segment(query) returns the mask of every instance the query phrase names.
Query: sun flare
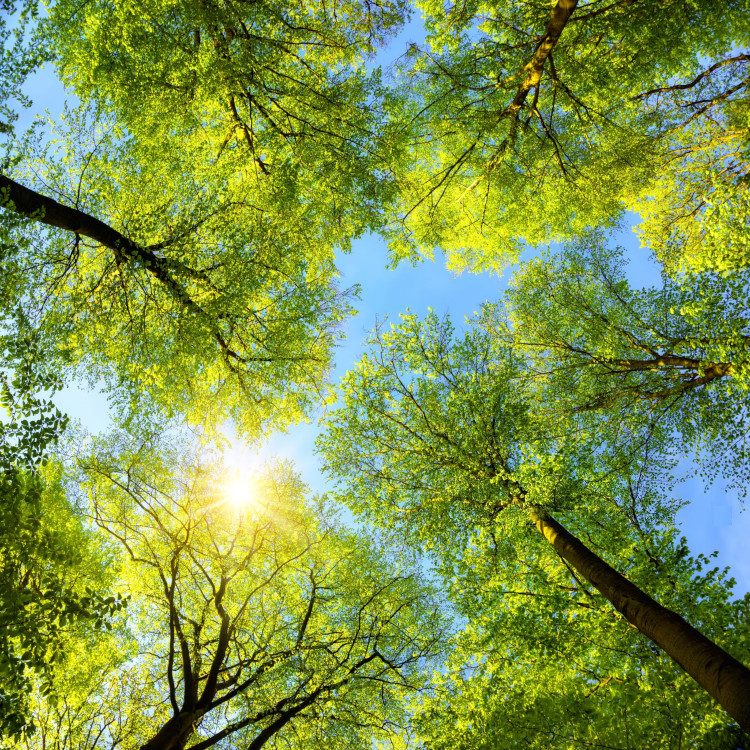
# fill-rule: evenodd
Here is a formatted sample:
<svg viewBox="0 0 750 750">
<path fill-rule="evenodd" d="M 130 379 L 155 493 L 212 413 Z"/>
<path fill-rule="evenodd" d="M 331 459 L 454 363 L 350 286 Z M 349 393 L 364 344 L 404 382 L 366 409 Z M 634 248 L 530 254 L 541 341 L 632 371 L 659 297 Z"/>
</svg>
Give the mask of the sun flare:
<svg viewBox="0 0 750 750">
<path fill-rule="evenodd" d="M 256 497 L 255 484 L 252 478 L 246 474 L 238 473 L 228 480 L 225 485 L 224 491 L 226 503 L 236 510 L 242 510 L 247 508 L 253 504 Z"/>
</svg>

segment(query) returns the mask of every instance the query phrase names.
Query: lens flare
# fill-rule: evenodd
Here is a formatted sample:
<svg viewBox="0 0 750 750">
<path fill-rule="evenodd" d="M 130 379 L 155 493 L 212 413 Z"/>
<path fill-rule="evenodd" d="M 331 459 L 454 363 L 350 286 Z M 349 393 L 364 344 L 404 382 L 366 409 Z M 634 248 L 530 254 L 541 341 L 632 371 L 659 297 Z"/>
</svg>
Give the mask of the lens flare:
<svg viewBox="0 0 750 750">
<path fill-rule="evenodd" d="M 231 477 L 225 484 L 224 493 L 227 504 L 237 511 L 241 511 L 253 505 L 256 495 L 255 488 L 255 484 L 252 478 L 247 474 L 237 472 L 235 476 Z"/>
</svg>

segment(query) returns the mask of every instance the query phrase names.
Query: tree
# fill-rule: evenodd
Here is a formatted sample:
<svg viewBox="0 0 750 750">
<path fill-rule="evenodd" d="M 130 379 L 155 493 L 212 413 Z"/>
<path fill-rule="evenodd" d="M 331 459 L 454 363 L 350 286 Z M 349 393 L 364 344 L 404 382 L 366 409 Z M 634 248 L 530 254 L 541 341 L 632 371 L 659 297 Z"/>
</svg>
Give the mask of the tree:
<svg viewBox="0 0 750 750">
<path fill-rule="evenodd" d="M 342 497 L 372 520 L 404 533 L 406 537 L 435 550 L 439 560 L 461 555 L 473 545 L 469 535 L 478 527 L 518 537 L 532 520 L 540 534 L 581 578 L 600 592 L 634 626 L 654 642 L 705 688 L 745 730 L 748 726 L 747 686 L 750 671 L 672 611 L 658 604 L 639 587 L 616 571 L 552 516 L 552 512 L 594 535 L 599 526 L 606 528 L 607 511 L 644 470 L 636 452 L 604 456 L 591 451 L 587 440 L 577 443 L 575 434 L 558 429 L 566 426 L 533 408 L 528 387 L 530 375 L 522 358 L 510 346 L 478 328 L 454 342 L 450 324 L 432 314 L 422 324 L 413 316 L 404 316 L 402 323 L 386 334 L 378 331 L 371 342 L 374 348 L 343 381 L 341 407 L 331 415 L 321 445 L 330 475 L 345 480 Z M 648 458 L 649 472 L 659 476 L 658 444 Z"/>
<path fill-rule="evenodd" d="M 367 75 L 362 61 L 402 25 L 410 10 L 405 0 L 389 0 L 379 4 L 350 0 L 332 7 L 323 2 L 249 5 L 238 2 L 119 3 L 116 8 L 105 2 L 83 3 L 78 0 L 59 0 L 52 5 L 49 29 L 63 79 L 85 100 L 94 100 L 114 112 L 135 136 L 170 143 L 180 139 L 199 139 L 204 147 L 203 161 L 210 163 L 228 149 L 240 172 L 245 164 L 253 166 L 244 176 L 254 191 L 289 190 L 288 180 L 299 182 L 299 189 L 316 186 L 317 190 L 299 197 L 320 209 L 333 199 L 339 202 L 339 216 L 346 216 L 359 201 L 369 204 L 382 186 L 369 173 L 384 166 L 372 152 L 375 138 L 382 133 L 379 117 L 383 94 L 378 74 Z"/>
<path fill-rule="evenodd" d="M 421 704 L 414 721 L 423 746 L 432 750 L 466 750 L 606 747 L 621 750 L 631 747 L 668 748 L 682 747 L 731 750 L 747 746 L 747 737 L 680 668 L 635 629 L 624 626 L 607 601 L 574 572 L 565 567 L 552 548 L 544 546 L 530 527 L 524 536 L 482 526 L 471 535 L 471 549 L 445 573 L 448 596 L 467 621 L 433 697 Z M 731 645 L 735 654 L 747 655 L 747 599 L 732 601 L 732 581 L 705 559 L 690 557 L 685 540 L 663 527 L 647 531 L 654 514 L 637 496 L 613 510 L 586 543 L 608 559 L 616 558 L 630 580 L 647 582 L 651 593 L 671 609 L 680 611 L 706 635 Z"/>
<path fill-rule="evenodd" d="M 513 279 L 506 298 L 496 307 L 487 306 L 482 324 L 526 358 L 535 373 L 534 387 L 545 393 L 538 398 L 548 411 L 569 420 L 571 430 L 589 430 L 592 447 L 636 435 L 648 439 L 657 429 L 677 456 L 685 456 L 688 448 L 703 454 L 701 463 L 710 478 L 720 473 L 742 487 L 749 468 L 744 405 L 747 399 L 750 332 L 747 317 L 748 272 L 691 274 L 675 280 L 663 272 L 661 287 L 635 289 L 628 283 L 624 269 L 627 262 L 623 249 L 608 249 L 605 235 L 589 234 L 557 254 L 548 254 L 528 261 Z"/>
<path fill-rule="evenodd" d="M 286 7 L 224 3 L 119 4 L 55 2 L 41 28 L 64 79 L 85 104 L 57 127 L 58 144 L 35 147 L 31 138 L 18 144 L 1 180 L 3 206 L 37 221 L 25 230 L 36 239 L 17 264 L 30 317 L 46 330 L 51 348 L 78 366 L 74 375 L 106 380 L 129 409 L 150 398 L 160 408 L 217 425 L 230 416 L 244 433 L 254 435 L 305 416 L 317 397 L 350 295 L 337 289 L 334 256 L 361 233 L 376 226 L 389 189 L 375 142 L 384 133 L 383 110 L 387 96 L 376 74 L 366 74 L 362 59 L 403 22 L 407 10 L 404 2 Z"/>
<path fill-rule="evenodd" d="M 337 527 L 321 506 L 317 512 L 303 506 L 301 482 L 281 465 L 259 480 L 245 509 L 229 505 L 222 490 L 222 469 L 195 455 L 178 458 L 175 451 L 154 455 L 154 443 L 133 446 L 131 438 L 120 436 L 81 461 L 94 521 L 123 551 L 121 575 L 133 599 L 127 615 L 138 653 L 119 669 L 131 673 L 138 704 L 109 706 L 106 694 L 97 693 L 98 714 L 84 716 L 85 734 L 105 742 L 111 727 L 120 727 L 129 711 L 141 717 L 127 739 L 126 747 L 157 748 L 261 747 L 278 737 L 292 747 L 321 743 L 369 747 L 373 737 L 387 737 L 405 718 L 402 697 L 425 688 L 424 667 L 441 651 L 442 617 L 416 572 L 387 568 L 388 559 L 362 536 Z M 55 731 L 37 740 L 51 743 Z"/>
<path fill-rule="evenodd" d="M 339 321 L 348 311 L 348 293 L 337 290 L 324 240 L 322 254 L 289 253 L 289 245 L 310 238 L 310 231 L 278 227 L 264 210 L 229 188 L 218 166 L 202 179 L 149 160 L 148 151 L 127 140 L 113 145 L 114 136 L 91 124 L 94 153 L 69 151 L 57 167 L 58 187 L 66 196 L 66 180 L 74 179 L 69 200 L 60 203 L 9 178 L 2 178 L 6 209 L 34 218 L 13 236 L 20 253 L 7 256 L 8 275 L 17 282 L 16 296 L 48 345 L 49 354 L 89 379 L 104 378 L 128 408 L 149 397 L 164 410 L 181 410 L 198 422 L 210 413 L 215 424 L 230 416 L 248 433 L 293 420 L 308 409 L 325 374 Z M 114 224 L 107 224 L 85 209 L 89 200 L 95 213 L 114 216 Z M 81 172 L 72 178 L 67 167 Z M 128 168 L 141 160 L 135 173 Z M 82 130 L 82 119 L 73 118 Z"/>
<path fill-rule="evenodd" d="M 702 145 L 718 155 L 725 135 L 713 122 L 726 108 L 747 112 L 747 88 L 742 66 L 745 57 L 731 50 L 749 43 L 744 3 L 655 2 L 647 0 L 608 3 L 561 0 L 555 3 L 444 3 L 421 1 L 428 35 L 424 47 L 412 47 L 403 66 L 404 85 L 413 92 L 403 115 L 411 140 L 397 169 L 401 189 L 390 232 L 395 258 L 429 256 L 439 247 L 447 252 L 449 266 L 455 269 L 499 269 L 516 259 L 524 243 L 535 245 L 567 238 L 590 226 L 609 225 L 645 194 L 651 195 L 653 181 L 661 174 L 675 175 Z M 694 125 L 702 127 L 704 139 L 697 141 Z M 696 101 L 684 101 L 696 90 Z M 683 115 L 689 105 L 694 118 Z M 689 88 L 696 77 L 700 88 Z"/>
</svg>

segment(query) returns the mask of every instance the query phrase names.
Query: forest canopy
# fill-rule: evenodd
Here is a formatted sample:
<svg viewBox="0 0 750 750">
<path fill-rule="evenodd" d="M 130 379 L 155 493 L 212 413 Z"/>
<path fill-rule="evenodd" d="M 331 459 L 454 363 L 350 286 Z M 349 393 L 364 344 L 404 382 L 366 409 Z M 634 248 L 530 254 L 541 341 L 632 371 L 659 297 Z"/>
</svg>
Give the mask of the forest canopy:
<svg viewBox="0 0 750 750">
<path fill-rule="evenodd" d="M 750 480 L 748 409 L 750 318 L 750 7 L 745 0 L 495 0 L 491 2 L 160 0 L 0 0 L 0 747 L 162 750 L 347 748 L 409 750 L 641 748 L 733 750 L 750 746 L 750 592 L 681 534 L 680 513 L 687 501 L 708 523 L 712 499 L 727 493 L 739 511 Z M 290 460 L 272 458 L 237 473 L 230 444 L 258 452 L 269 437 L 282 446 L 305 421 L 316 436 L 316 456 L 297 454 L 306 482 Z M 65 107 L 29 121 L 24 108 L 45 106 L 44 85 L 63 92 Z M 60 406 L 72 388 L 92 392 L 78 422 Z M 467 294 L 460 272 L 493 281 L 493 296 Z M 355 316 L 365 308 L 377 318 L 360 347 Z M 452 274 L 438 292 L 431 260 L 438 258 Z M 382 272 L 373 270 L 375 242 L 386 243 Z M 415 292 L 430 306 L 426 313 L 406 308 Z M 92 427 L 103 402 L 109 411 L 104 431 Z M 463 305 L 473 316 L 443 314 Z"/>
</svg>

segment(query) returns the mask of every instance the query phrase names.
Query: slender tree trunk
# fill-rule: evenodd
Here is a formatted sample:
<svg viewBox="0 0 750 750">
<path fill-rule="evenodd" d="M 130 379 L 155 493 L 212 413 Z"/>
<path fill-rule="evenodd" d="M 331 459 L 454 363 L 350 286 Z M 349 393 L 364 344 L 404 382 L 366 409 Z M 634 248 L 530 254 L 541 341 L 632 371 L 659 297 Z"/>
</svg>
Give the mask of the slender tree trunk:
<svg viewBox="0 0 750 750">
<path fill-rule="evenodd" d="M 618 573 L 555 520 L 539 508 L 531 512 L 537 528 L 563 559 L 569 563 L 617 609 L 626 619 L 664 651 L 706 690 L 737 722 L 744 731 L 750 732 L 750 670 L 700 633 L 677 614 L 660 605 L 635 585 Z"/>
<path fill-rule="evenodd" d="M 154 252 L 153 246 L 143 247 L 132 241 L 115 229 L 93 216 L 74 208 L 61 204 L 49 197 L 28 188 L 0 173 L 0 207 L 27 217 L 46 225 L 68 231 L 77 235 L 91 239 L 113 251 L 118 263 L 124 261 L 143 265 L 147 272 L 160 282 L 171 295 L 189 311 L 205 321 L 212 330 L 225 358 L 245 362 L 243 358 L 231 349 L 217 327 L 214 319 L 194 300 L 175 276 L 166 258 Z"/>
<path fill-rule="evenodd" d="M 525 75 L 512 102 L 507 109 L 505 113 L 516 119 L 530 91 L 539 85 L 544 66 L 577 5 L 579 0 L 559 0 L 552 8 L 550 19 L 546 27 L 545 32 L 538 44 L 532 59 L 524 68 Z"/>
<path fill-rule="evenodd" d="M 62 229 L 78 235 L 87 237 L 111 249 L 125 251 L 135 249 L 136 253 L 140 250 L 128 239 L 114 229 L 98 219 L 77 209 L 59 203 L 55 200 L 26 187 L 5 176 L 0 174 L 0 205 L 4 208 L 40 222 L 46 225 Z"/>
</svg>

